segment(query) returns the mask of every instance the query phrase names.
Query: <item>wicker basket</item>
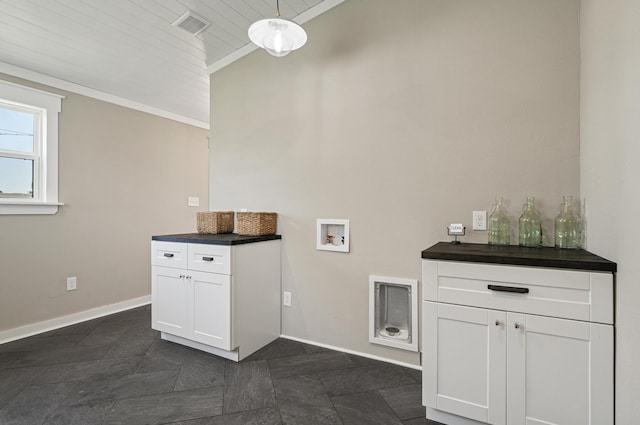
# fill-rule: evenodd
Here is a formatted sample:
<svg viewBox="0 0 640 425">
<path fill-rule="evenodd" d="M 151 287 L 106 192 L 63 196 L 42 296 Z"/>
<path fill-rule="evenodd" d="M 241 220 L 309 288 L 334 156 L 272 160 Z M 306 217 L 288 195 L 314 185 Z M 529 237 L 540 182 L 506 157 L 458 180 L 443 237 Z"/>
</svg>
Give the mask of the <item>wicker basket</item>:
<svg viewBox="0 0 640 425">
<path fill-rule="evenodd" d="M 276 231 L 277 213 L 271 212 L 237 212 L 237 233 L 240 235 L 258 236 L 263 235 L 275 235 Z"/>
<path fill-rule="evenodd" d="M 234 211 L 222 211 L 220 212 L 197 212 L 197 229 L 198 233 L 207 234 L 211 234 L 232 233 L 234 229 Z"/>
</svg>

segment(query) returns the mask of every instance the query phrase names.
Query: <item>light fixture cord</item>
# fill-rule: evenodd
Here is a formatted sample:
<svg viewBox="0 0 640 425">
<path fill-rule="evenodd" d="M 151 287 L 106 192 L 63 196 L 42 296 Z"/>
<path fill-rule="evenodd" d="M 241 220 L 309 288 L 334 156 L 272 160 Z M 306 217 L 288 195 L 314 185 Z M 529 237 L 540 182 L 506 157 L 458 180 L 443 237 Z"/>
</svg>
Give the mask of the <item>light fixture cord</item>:
<svg viewBox="0 0 640 425">
<path fill-rule="evenodd" d="M 280 17 L 279 2 L 279 0 L 276 0 L 277 6 L 277 12 L 276 16 L 279 17 Z"/>
</svg>

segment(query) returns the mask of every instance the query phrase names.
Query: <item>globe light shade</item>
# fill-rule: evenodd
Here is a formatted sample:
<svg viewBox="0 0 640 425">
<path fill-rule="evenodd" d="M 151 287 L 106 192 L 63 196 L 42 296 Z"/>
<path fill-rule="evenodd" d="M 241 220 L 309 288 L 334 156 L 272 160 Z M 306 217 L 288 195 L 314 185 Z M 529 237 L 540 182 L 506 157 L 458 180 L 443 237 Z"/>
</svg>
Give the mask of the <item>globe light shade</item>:
<svg viewBox="0 0 640 425">
<path fill-rule="evenodd" d="M 301 47 L 307 42 L 307 35 L 303 28 L 291 21 L 279 18 L 259 20 L 249 27 L 248 34 L 251 41 L 256 45 L 267 50 L 268 53 L 276 57 L 280 57 L 285 56 L 292 51 Z"/>
</svg>

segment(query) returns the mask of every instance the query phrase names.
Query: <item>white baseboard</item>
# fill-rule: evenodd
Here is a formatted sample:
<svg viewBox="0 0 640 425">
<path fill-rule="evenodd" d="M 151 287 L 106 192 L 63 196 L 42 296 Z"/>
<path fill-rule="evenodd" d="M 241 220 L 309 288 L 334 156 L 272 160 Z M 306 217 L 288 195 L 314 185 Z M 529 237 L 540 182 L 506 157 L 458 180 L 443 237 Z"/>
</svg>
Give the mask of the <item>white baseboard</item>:
<svg viewBox="0 0 640 425">
<path fill-rule="evenodd" d="M 6 343 L 16 340 L 53 330 L 101 317 L 146 305 L 151 303 L 151 295 L 145 296 L 112 304 L 56 318 L 3 331 L 0 331 L 0 344 Z M 332 350 L 355 355 L 418 370 L 422 370 L 421 366 L 395 360 L 339 347 L 307 340 L 287 335 L 280 335 L 281 338 L 287 339 Z"/>
<path fill-rule="evenodd" d="M 116 303 L 72 314 L 40 322 L 22 326 L 4 331 L 0 331 L 0 344 L 9 342 L 38 334 L 93 319 L 116 313 L 138 307 L 151 303 L 151 295 L 145 296 Z"/>
<path fill-rule="evenodd" d="M 403 362 L 398 361 L 382 357 L 356 351 L 321 343 L 311 341 L 295 337 L 286 335 L 280 335 L 281 338 L 287 339 L 307 344 L 329 349 L 372 359 L 405 367 L 418 370 L 422 370 L 421 366 Z"/>
</svg>

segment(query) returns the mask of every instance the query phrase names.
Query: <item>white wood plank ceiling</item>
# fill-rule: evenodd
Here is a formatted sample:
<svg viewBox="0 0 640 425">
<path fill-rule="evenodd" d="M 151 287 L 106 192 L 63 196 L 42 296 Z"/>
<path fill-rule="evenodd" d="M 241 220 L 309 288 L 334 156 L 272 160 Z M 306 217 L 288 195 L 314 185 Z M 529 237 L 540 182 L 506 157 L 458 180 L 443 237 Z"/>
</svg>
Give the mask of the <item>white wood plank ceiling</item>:
<svg viewBox="0 0 640 425">
<path fill-rule="evenodd" d="M 276 0 L 0 0 L 0 61 L 5 67 L 0 67 L 0 72 L 19 74 L 8 70 L 26 70 L 93 90 L 181 118 L 186 122 L 206 127 L 209 121 L 209 74 L 254 49 L 247 36 L 248 27 L 257 20 L 275 16 Z M 345 0 L 279 0 L 281 16 L 302 24 Z M 195 36 L 171 24 L 188 11 L 193 12 L 211 23 L 204 31 Z"/>
</svg>

